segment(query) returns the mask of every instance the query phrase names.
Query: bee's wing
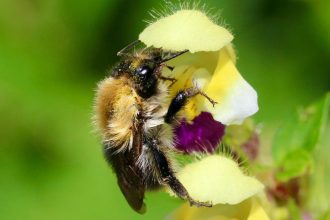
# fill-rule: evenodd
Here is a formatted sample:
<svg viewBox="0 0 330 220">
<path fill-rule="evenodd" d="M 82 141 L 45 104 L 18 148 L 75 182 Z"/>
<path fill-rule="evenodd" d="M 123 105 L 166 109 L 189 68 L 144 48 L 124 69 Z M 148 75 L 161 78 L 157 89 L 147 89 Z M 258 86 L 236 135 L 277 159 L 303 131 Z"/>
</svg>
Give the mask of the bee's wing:
<svg viewBox="0 0 330 220">
<path fill-rule="evenodd" d="M 127 201 L 132 208 L 139 213 L 143 214 L 146 210 L 146 206 L 143 202 L 145 189 L 145 186 L 142 181 L 143 177 L 141 172 L 136 165 L 137 156 L 142 146 L 142 134 L 134 132 L 135 134 L 133 140 L 133 145 L 131 150 L 127 150 L 123 152 L 116 153 L 113 147 L 105 146 L 105 155 L 108 161 L 112 166 L 117 176 L 119 186 Z"/>
<path fill-rule="evenodd" d="M 140 182 L 141 177 L 137 176 L 135 172 L 132 170 L 133 171 L 128 171 L 126 170 L 125 172 L 117 174 L 118 180 L 118 184 L 127 201 L 132 208 L 136 211 L 142 214 L 146 211 L 146 207 L 143 201 L 144 197 L 145 188 L 141 181 Z"/>
</svg>

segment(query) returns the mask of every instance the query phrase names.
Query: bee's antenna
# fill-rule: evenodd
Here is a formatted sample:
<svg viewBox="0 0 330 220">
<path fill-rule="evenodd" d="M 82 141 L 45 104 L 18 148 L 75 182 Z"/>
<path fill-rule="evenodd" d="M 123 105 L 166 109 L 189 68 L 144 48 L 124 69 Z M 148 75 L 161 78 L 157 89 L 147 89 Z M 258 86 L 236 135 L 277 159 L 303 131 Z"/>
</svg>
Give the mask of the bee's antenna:
<svg viewBox="0 0 330 220">
<path fill-rule="evenodd" d="M 176 53 L 173 54 L 173 55 L 168 58 L 161 60 L 161 63 L 164 63 L 181 55 L 189 51 L 190 50 L 186 50 Z"/>
<path fill-rule="evenodd" d="M 117 56 L 122 56 L 127 55 L 127 51 L 129 50 L 137 44 L 140 43 L 140 40 L 136 40 L 134 41 L 122 49 L 118 52 L 117 51 Z"/>
</svg>

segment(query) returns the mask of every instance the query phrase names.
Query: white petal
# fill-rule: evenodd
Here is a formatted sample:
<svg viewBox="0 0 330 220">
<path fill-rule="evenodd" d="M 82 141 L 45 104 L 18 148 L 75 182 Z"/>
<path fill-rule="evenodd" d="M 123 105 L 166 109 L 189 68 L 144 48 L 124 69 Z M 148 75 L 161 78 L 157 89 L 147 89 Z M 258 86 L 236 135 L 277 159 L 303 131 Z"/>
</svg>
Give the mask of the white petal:
<svg viewBox="0 0 330 220">
<path fill-rule="evenodd" d="M 257 94 L 255 90 L 241 77 L 240 77 L 235 84 L 228 92 L 227 97 L 223 101 L 220 106 L 215 108 L 216 113 L 214 114 L 214 118 L 219 121 L 226 125 L 233 124 L 241 124 L 244 119 L 254 114 L 258 111 Z"/>
<path fill-rule="evenodd" d="M 205 91 L 211 98 L 219 103 L 214 107 L 208 102 L 204 99 L 203 104 L 200 108 L 201 110 L 208 111 L 212 113 L 214 118 L 219 121 L 226 125 L 231 124 L 239 124 L 246 118 L 252 115 L 258 111 L 257 93 L 244 79 L 240 74 L 236 68 L 232 59 L 230 53 L 226 47 L 220 51 L 218 65 L 214 73 L 211 81 L 208 85 Z"/>
</svg>

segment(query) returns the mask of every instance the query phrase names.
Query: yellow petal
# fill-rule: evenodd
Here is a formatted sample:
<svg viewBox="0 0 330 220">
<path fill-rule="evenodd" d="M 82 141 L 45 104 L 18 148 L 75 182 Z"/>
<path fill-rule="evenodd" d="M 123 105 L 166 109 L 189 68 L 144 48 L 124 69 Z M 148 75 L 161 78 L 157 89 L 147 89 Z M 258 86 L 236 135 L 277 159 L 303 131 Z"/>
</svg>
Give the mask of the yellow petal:
<svg viewBox="0 0 330 220">
<path fill-rule="evenodd" d="M 237 70 L 234 64 L 233 56 L 230 51 L 230 46 L 221 50 L 220 53 L 217 67 L 215 70 L 211 80 L 205 90 L 206 94 L 219 103 L 214 108 L 205 98 L 200 105 L 201 110 L 212 112 L 214 118 L 224 124 L 239 124 L 246 118 L 258 111 L 257 93 L 244 79 Z"/>
<path fill-rule="evenodd" d="M 210 202 L 214 205 L 221 203 L 222 204 L 237 204 L 261 191 L 263 189 L 263 185 L 255 178 L 244 175 L 235 161 L 226 157 L 218 155 L 211 155 L 213 156 L 208 156 L 197 162 L 189 164 L 177 173 L 177 177 L 185 187 L 192 198 L 198 201 L 205 202 Z"/>
<path fill-rule="evenodd" d="M 249 214 L 247 220 L 268 220 L 269 218 L 265 211 L 258 201 L 255 199 L 252 200 L 252 201 L 250 213 Z"/>
<path fill-rule="evenodd" d="M 199 207 L 200 208 L 194 207 L 190 207 L 188 203 L 186 203 L 172 213 L 167 219 L 180 220 L 269 220 L 269 218 L 265 211 L 256 198 L 252 198 L 235 205 L 224 205 L 220 204 L 216 205 L 211 208 Z"/>
<path fill-rule="evenodd" d="M 169 50 L 181 51 L 187 49 L 192 53 L 200 51 L 217 51 L 219 50 L 232 41 L 233 37 L 229 31 L 213 22 L 210 18 L 200 11 L 196 10 L 180 10 L 169 16 L 162 18 L 151 24 L 140 33 L 139 39 L 148 46 L 152 46 Z"/>
<path fill-rule="evenodd" d="M 170 97 L 174 97 L 178 92 L 184 89 L 189 88 L 193 86 L 193 83 L 198 85 L 200 88 L 204 88 L 208 83 L 211 79 L 212 76 L 206 68 L 195 68 L 194 66 L 184 65 L 179 65 L 179 66 L 175 68 L 173 72 L 169 73 L 168 74 L 168 70 L 164 75 L 170 76 L 176 78 L 177 82 L 173 84 L 170 90 Z M 200 111 L 197 107 L 196 103 L 199 102 L 199 97 L 197 96 L 190 99 L 189 100 L 184 109 L 184 117 L 189 120 L 191 120 L 195 117 L 200 113 Z"/>
<path fill-rule="evenodd" d="M 174 97 L 177 92 L 185 88 L 191 87 L 192 85 L 192 76 L 196 70 L 197 69 L 193 66 L 183 65 L 179 65 L 181 66 L 177 66 L 170 74 L 165 74 L 176 79 L 178 80 L 172 85 L 172 86 L 170 89 L 170 96 L 173 97 Z"/>
</svg>

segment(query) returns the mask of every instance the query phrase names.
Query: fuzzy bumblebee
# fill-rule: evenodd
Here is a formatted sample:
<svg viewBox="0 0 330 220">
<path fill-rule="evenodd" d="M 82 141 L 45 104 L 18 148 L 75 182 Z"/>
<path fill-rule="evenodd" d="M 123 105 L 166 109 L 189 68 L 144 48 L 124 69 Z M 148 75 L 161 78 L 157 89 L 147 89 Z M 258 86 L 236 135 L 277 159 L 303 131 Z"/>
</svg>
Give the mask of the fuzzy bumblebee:
<svg viewBox="0 0 330 220">
<path fill-rule="evenodd" d="M 187 50 L 178 52 L 168 51 L 153 47 L 141 49 L 134 53 L 128 52 L 140 41 L 135 41 L 116 54 L 122 58 L 118 65 L 113 68 L 110 76 L 105 79 L 98 84 L 95 107 L 96 121 L 102 136 L 105 157 L 116 173 L 118 184 L 128 203 L 134 210 L 140 213 L 145 213 L 144 195 L 146 190 L 156 189 L 168 185 L 177 196 L 190 202 L 191 205 L 202 206 L 212 206 L 207 202 L 195 201 L 176 177 L 170 154 L 175 150 L 172 136 L 172 130 L 180 119 L 178 113 L 185 105 L 189 99 L 199 94 L 206 97 L 212 104 L 216 103 L 196 86 L 189 88 L 181 89 L 168 103 L 170 87 L 177 79 L 163 76 L 161 71 L 165 67 L 174 69 L 166 65 L 166 62 L 189 51 Z"/>
</svg>

